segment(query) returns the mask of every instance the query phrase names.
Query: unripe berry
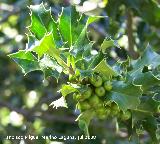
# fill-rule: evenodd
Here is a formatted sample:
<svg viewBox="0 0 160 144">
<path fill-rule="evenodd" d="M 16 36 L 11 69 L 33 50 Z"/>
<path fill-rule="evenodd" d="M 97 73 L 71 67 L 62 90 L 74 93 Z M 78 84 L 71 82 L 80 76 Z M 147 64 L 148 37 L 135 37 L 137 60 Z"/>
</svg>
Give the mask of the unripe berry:
<svg viewBox="0 0 160 144">
<path fill-rule="evenodd" d="M 105 96 L 105 89 L 102 87 L 97 87 L 95 90 L 95 92 L 99 97 L 104 96 Z"/>
<path fill-rule="evenodd" d="M 96 87 L 100 87 L 101 86 L 103 82 L 101 77 L 98 75 L 94 75 L 90 80 L 91 84 Z"/>
<path fill-rule="evenodd" d="M 92 107 L 87 103 L 89 102 L 84 101 L 82 102 L 77 104 L 77 108 L 82 111 L 84 111 L 90 109 Z"/>
<path fill-rule="evenodd" d="M 112 103 L 111 106 L 111 111 L 112 111 L 111 115 L 113 116 L 117 116 L 120 111 L 118 105 L 116 103 Z"/>
<path fill-rule="evenodd" d="M 106 112 L 105 108 L 101 107 L 97 109 L 96 112 L 97 115 L 99 119 L 104 119 L 108 116 Z"/>
<path fill-rule="evenodd" d="M 92 94 L 92 90 L 89 86 L 88 89 L 83 92 L 82 95 L 83 100 L 84 99 L 88 99 L 91 95 Z"/>
<path fill-rule="evenodd" d="M 123 114 L 119 117 L 124 121 L 125 121 L 131 118 L 131 112 L 129 111 L 124 112 L 126 113 L 121 113 Z"/>
<path fill-rule="evenodd" d="M 96 94 L 92 95 L 89 99 L 89 102 L 91 106 L 98 106 L 100 101 L 100 100 Z"/>
</svg>

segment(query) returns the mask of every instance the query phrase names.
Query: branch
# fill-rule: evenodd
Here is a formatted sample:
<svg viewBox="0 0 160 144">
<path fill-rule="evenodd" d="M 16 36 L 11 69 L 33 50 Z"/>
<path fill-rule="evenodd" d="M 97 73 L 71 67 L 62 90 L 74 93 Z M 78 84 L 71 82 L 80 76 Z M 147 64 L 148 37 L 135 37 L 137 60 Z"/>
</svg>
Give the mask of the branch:
<svg viewBox="0 0 160 144">
<path fill-rule="evenodd" d="M 133 24 L 132 17 L 132 11 L 131 10 L 127 8 L 126 12 L 127 20 L 127 28 L 128 42 L 128 52 L 130 56 L 134 59 L 137 59 L 139 55 L 137 54 L 139 53 L 135 52 L 134 47 L 134 39 L 132 25 Z"/>
</svg>

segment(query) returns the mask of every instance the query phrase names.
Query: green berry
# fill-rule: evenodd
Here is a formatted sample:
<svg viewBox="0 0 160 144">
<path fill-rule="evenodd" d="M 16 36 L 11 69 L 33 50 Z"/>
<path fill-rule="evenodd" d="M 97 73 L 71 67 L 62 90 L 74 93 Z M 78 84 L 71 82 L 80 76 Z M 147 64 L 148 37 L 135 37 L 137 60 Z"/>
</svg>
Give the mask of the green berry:
<svg viewBox="0 0 160 144">
<path fill-rule="evenodd" d="M 84 101 L 82 102 L 77 104 L 77 108 L 82 111 L 84 111 L 90 109 L 91 107 L 88 102 Z"/>
<path fill-rule="evenodd" d="M 91 84 L 96 87 L 100 87 L 101 86 L 103 82 L 102 78 L 98 75 L 94 75 L 90 80 Z"/>
<path fill-rule="evenodd" d="M 112 86 L 111 82 L 107 81 L 105 81 L 104 86 L 105 90 L 110 91 L 112 90 Z"/>
<path fill-rule="evenodd" d="M 82 95 L 83 100 L 84 99 L 88 99 L 91 95 L 92 94 L 92 90 L 89 86 L 88 89 L 83 92 Z"/>
<path fill-rule="evenodd" d="M 96 113 L 99 119 L 104 119 L 108 116 L 106 112 L 105 108 L 101 107 L 102 108 L 98 108 L 96 111 Z"/>
<path fill-rule="evenodd" d="M 105 89 L 102 87 L 98 87 L 95 89 L 95 93 L 100 97 L 105 96 Z"/>
<path fill-rule="evenodd" d="M 126 111 L 126 112 L 121 114 L 121 116 L 120 116 L 123 121 L 125 121 L 131 118 L 131 112 L 130 111 Z"/>
<path fill-rule="evenodd" d="M 89 98 L 89 102 L 91 106 L 98 106 L 100 101 L 99 97 L 95 94 L 93 95 Z"/>
</svg>

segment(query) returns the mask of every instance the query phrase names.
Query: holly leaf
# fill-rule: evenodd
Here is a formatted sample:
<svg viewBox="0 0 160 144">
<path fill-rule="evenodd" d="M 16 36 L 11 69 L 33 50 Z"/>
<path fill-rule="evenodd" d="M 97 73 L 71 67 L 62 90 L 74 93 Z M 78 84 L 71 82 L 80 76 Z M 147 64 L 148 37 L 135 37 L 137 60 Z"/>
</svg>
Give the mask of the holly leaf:
<svg viewBox="0 0 160 144">
<path fill-rule="evenodd" d="M 35 36 L 38 40 L 41 40 L 45 35 L 46 34 L 51 32 L 53 35 L 56 45 L 56 47 L 61 47 L 62 45 L 62 40 L 60 35 L 59 34 L 58 28 L 58 24 L 53 18 L 51 14 L 51 9 L 46 9 L 43 3 L 39 4 L 41 5 L 32 5 L 29 7 L 31 14 L 30 13 L 31 18 L 31 22 L 30 26 L 28 26 L 29 31 L 31 31 Z"/>
<path fill-rule="evenodd" d="M 59 79 L 61 72 L 62 74 L 63 69 L 55 60 L 47 55 L 43 55 L 45 56 L 39 61 L 39 65 L 40 65 L 42 71 L 43 71 L 45 78 L 52 76 L 56 78 L 58 82 L 58 78 Z"/>
<path fill-rule="evenodd" d="M 62 87 L 60 91 L 64 97 L 71 93 L 78 91 L 77 90 L 77 89 L 70 85 L 62 85 Z"/>
<path fill-rule="evenodd" d="M 101 43 L 101 47 L 100 47 L 103 53 L 105 53 L 106 49 L 107 49 L 114 46 L 120 48 L 120 46 L 119 46 L 117 41 L 110 38 L 105 38 L 102 44 Z"/>
<path fill-rule="evenodd" d="M 157 101 L 150 96 L 143 96 L 141 99 L 141 103 L 140 104 L 137 108 L 137 110 L 143 111 L 146 112 L 153 114 L 154 114 L 158 112 L 159 105 L 160 107 L 160 102 L 158 101 Z"/>
<path fill-rule="evenodd" d="M 112 76 L 116 76 L 117 74 L 106 62 L 104 58 L 93 70 L 94 72 L 98 72 L 105 76 L 107 77 L 105 78 L 109 78 L 108 79 L 112 77 Z"/>
<path fill-rule="evenodd" d="M 127 80 L 132 81 L 137 85 L 141 85 L 144 93 L 145 93 L 149 90 L 154 86 L 160 84 L 160 79 L 153 75 L 152 71 L 160 65 L 159 60 L 160 62 L 160 55 L 153 51 L 151 47 L 148 45 L 142 56 L 137 60 L 136 61 L 132 61 L 132 65 L 133 69 L 127 73 Z M 151 69 L 151 71 L 147 70 L 146 72 L 143 72 L 143 69 L 146 67 L 150 67 Z"/>
<path fill-rule="evenodd" d="M 156 117 L 151 116 L 149 117 L 148 117 L 143 121 L 143 125 L 144 129 L 148 132 L 151 137 L 153 142 L 158 143 L 158 140 L 156 136 L 156 132 L 158 128 L 158 123 L 155 118 Z"/>
<path fill-rule="evenodd" d="M 137 107 L 140 103 L 140 99 L 139 99 L 142 94 L 142 92 L 140 86 L 137 86 L 131 83 L 126 83 L 123 81 L 113 81 L 113 85 L 112 83 L 113 88 L 108 94 L 107 92 L 106 99 L 109 100 L 113 101 L 117 103 L 121 110 L 126 111 L 128 109 L 136 109 Z"/>
<path fill-rule="evenodd" d="M 93 70 L 80 70 L 80 75 L 82 79 L 86 77 L 91 77 L 93 74 Z"/>
<path fill-rule="evenodd" d="M 104 54 L 100 51 L 97 55 L 93 56 L 94 58 L 91 62 L 88 67 L 88 69 L 94 69 L 103 59 L 104 58 Z"/>
<path fill-rule="evenodd" d="M 50 77 L 48 76 L 52 76 L 54 77 L 58 80 L 59 77 L 62 72 L 62 67 L 60 65 L 59 66 L 55 60 L 50 58 L 49 56 L 45 55 L 42 59 L 38 61 L 36 58 L 31 52 L 23 50 L 21 50 L 17 52 L 9 55 L 10 59 L 11 58 L 21 67 L 22 71 L 25 75 L 30 72 L 33 71 L 37 70 L 41 70 L 44 74 L 45 78 Z"/>
<path fill-rule="evenodd" d="M 154 69 L 155 68 L 160 65 L 160 55 L 153 51 L 151 47 L 149 46 L 151 45 L 148 45 L 143 54 L 133 65 L 133 69 L 130 73 L 129 71 L 130 74 L 135 72 L 139 70 L 141 70 L 145 67 L 143 66 L 149 66 Z"/>
<path fill-rule="evenodd" d="M 33 51 L 37 53 L 39 57 L 40 58 L 50 50 L 48 49 L 56 49 L 56 46 L 54 40 L 53 35 L 54 34 L 50 33 L 46 35 L 37 43 L 38 44 L 30 49 L 27 50 L 32 51 Z M 59 49 L 55 50 L 58 51 L 58 50 Z"/>
<path fill-rule="evenodd" d="M 149 90 L 154 86 L 160 84 L 160 79 L 159 79 L 152 74 L 152 72 L 147 72 L 143 73 L 139 71 L 137 71 L 137 72 L 131 75 L 133 80 L 134 84 L 139 85 L 141 85 L 144 93 Z"/>
<path fill-rule="evenodd" d="M 157 143 L 158 141 L 156 134 L 156 133 L 158 129 L 158 123 L 156 119 L 153 115 L 149 113 L 144 111 L 137 110 L 132 112 L 133 126 L 136 127 L 137 127 L 138 124 L 138 128 L 141 123 L 143 128 L 142 130 L 146 130 L 149 134 L 151 137 L 153 142 Z"/>
<path fill-rule="evenodd" d="M 73 46 L 72 45 L 72 37 L 71 22 L 71 8 L 69 7 L 65 8 L 62 8 L 62 12 L 59 19 L 59 29 L 62 36 L 63 37 L 63 41 L 68 44 L 66 45 L 69 47 Z"/>
<path fill-rule="evenodd" d="M 86 111 L 80 114 L 76 120 L 77 121 L 78 121 L 79 128 L 84 131 L 85 135 L 88 136 L 89 136 L 89 130 L 88 129 L 90 122 L 93 118 L 95 114 L 93 111 L 89 110 L 87 111 Z"/>
<path fill-rule="evenodd" d="M 22 71 L 25 75 L 30 72 L 32 71 L 39 70 L 40 70 L 39 62 L 38 61 L 34 55 L 30 52 L 26 52 L 25 50 L 21 50 L 15 53 L 7 55 L 11 58 L 21 67 Z"/>
<path fill-rule="evenodd" d="M 48 33 L 50 34 L 46 34 L 38 43 L 37 41 L 37 44 L 29 49 L 26 50 L 29 51 L 33 51 L 37 53 L 39 58 L 39 59 L 45 54 L 47 54 L 56 60 L 61 66 L 67 70 L 69 70 L 68 66 L 67 65 L 63 60 L 61 57 L 61 55 L 60 55 L 62 50 L 57 48 L 56 49 L 56 45 L 54 41 L 53 35 L 52 33 Z"/>
<path fill-rule="evenodd" d="M 46 10 L 42 2 L 40 5 L 32 5 L 29 7 L 31 14 L 30 13 L 31 19 L 31 25 L 28 27 L 31 32 L 34 33 L 34 34 L 37 38 L 38 39 L 40 40 L 45 35 L 47 31 L 47 27 L 46 29 L 45 25 L 49 25 L 47 18 L 48 19 L 49 16 L 50 18 L 50 12 Z M 46 20 L 46 21 L 44 21 L 44 17 Z"/>
<path fill-rule="evenodd" d="M 77 39 L 71 50 L 72 55 L 77 59 L 75 60 L 78 60 L 82 58 L 85 54 L 86 53 L 86 49 L 89 50 L 91 50 L 93 43 L 94 42 L 90 42 L 89 38 L 88 40 L 87 29 L 88 25 L 89 25 L 94 22 L 100 19 L 101 18 L 105 18 L 101 16 L 89 16 L 87 20 L 86 25 L 85 24 L 82 30 L 77 38 Z"/>
<path fill-rule="evenodd" d="M 57 70 L 60 74 L 62 72 L 63 68 L 59 65 L 58 64 L 56 61 L 47 55 L 43 55 L 45 56 L 40 60 L 40 66 L 43 68 L 50 68 L 54 70 Z"/>
</svg>

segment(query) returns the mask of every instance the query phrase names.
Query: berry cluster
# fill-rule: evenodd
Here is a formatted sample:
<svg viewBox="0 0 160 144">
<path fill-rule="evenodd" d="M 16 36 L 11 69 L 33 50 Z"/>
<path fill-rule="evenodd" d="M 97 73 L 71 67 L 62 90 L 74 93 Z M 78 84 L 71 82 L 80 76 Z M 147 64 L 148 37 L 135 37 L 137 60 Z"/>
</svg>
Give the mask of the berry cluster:
<svg viewBox="0 0 160 144">
<path fill-rule="evenodd" d="M 112 89 L 112 83 L 109 81 L 101 77 L 100 75 L 96 74 L 89 78 L 82 81 L 84 87 L 87 87 L 84 91 L 75 93 L 73 95 L 74 100 L 76 100 L 77 104 L 77 109 L 78 109 L 82 112 L 89 110 L 93 110 L 94 111 L 96 116 L 100 119 L 104 119 L 110 116 L 115 117 L 115 116 L 119 118 L 124 121 L 130 119 L 131 115 L 131 113 L 129 110 L 124 113 L 125 112 L 120 111 L 119 107 L 118 106 L 115 102 L 111 102 L 111 101 L 106 102 L 105 98 L 107 95 Z M 84 85 L 85 82 L 85 86 Z"/>
</svg>

